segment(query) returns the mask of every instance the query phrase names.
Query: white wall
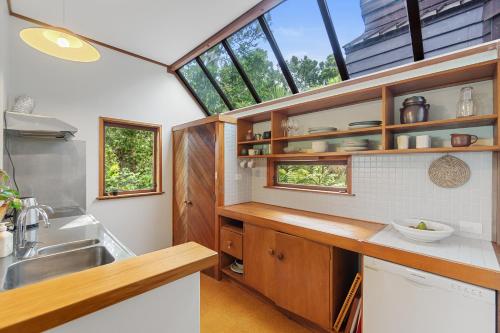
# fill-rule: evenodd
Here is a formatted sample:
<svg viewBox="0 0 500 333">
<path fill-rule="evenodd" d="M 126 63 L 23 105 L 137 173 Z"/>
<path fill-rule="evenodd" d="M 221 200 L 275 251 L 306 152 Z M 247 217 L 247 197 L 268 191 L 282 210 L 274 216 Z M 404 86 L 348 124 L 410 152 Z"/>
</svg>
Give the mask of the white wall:
<svg viewBox="0 0 500 333">
<path fill-rule="evenodd" d="M 122 333 L 151 332 L 167 332 L 200 333 L 200 272 L 188 276 L 110 306 L 89 314 L 47 331 L 47 333 L 85 333 L 89 332 L 98 333 L 118 332 Z"/>
<path fill-rule="evenodd" d="M 7 75 L 8 61 L 8 10 L 7 5 L 5 1 L 2 2 L 0 2 L 0 112 L 4 113 L 3 112 L 7 107 L 7 87 L 6 83 L 8 79 Z M 3 118 L 1 118 L 0 125 L 0 147 L 3 147 Z M 3 167 L 3 159 L 0 158 L 0 168 Z"/>
<path fill-rule="evenodd" d="M 171 183 L 172 175 L 171 126 L 203 117 L 202 111 L 179 83 L 174 76 L 167 74 L 164 68 L 100 47 L 101 58 L 98 62 L 85 64 L 69 62 L 51 57 L 34 50 L 22 42 L 18 36 L 19 30 L 32 25 L 14 18 L 9 18 L 10 77 L 9 84 L 9 100 L 12 101 L 18 94 L 28 94 L 36 100 L 35 113 L 55 116 L 79 128 L 77 139 L 86 141 L 87 177 L 87 211 L 92 214 L 114 233 L 120 240 L 138 254 L 166 247 L 171 245 Z M 162 124 L 163 128 L 163 184 L 165 195 L 100 201 L 96 200 L 98 193 L 98 116 L 113 117 Z"/>
</svg>

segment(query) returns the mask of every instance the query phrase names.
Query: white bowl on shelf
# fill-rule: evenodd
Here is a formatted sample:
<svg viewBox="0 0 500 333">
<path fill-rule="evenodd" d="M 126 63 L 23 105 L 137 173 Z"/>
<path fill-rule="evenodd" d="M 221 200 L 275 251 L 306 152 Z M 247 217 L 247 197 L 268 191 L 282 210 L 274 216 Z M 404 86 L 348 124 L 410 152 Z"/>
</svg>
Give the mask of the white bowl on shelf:
<svg viewBox="0 0 500 333">
<path fill-rule="evenodd" d="M 439 222 L 423 219 L 410 219 L 394 220 L 392 223 L 393 227 L 398 231 L 404 236 L 410 239 L 415 241 L 426 242 L 426 243 L 438 241 L 446 238 L 452 235 L 454 231 L 454 229 L 448 225 Z M 429 230 L 424 230 L 416 229 L 417 225 L 421 222 L 424 222 Z"/>
</svg>

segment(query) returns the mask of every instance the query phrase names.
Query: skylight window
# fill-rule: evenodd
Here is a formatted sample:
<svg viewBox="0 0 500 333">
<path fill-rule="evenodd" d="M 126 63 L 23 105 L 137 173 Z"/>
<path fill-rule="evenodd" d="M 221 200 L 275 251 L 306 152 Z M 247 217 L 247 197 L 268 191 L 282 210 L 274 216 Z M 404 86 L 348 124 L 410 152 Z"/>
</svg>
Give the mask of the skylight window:
<svg viewBox="0 0 500 333">
<path fill-rule="evenodd" d="M 195 59 L 191 61 L 180 69 L 180 73 L 189 85 L 206 110 L 211 114 L 216 114 L 228 111 L 230 109 L 225 104 L 223 100 L 211 83 Z"/>
<path fill-rule="evenodd" d="M 279 66 L 278 62 L 258 21 L 254 21 L 233 35 L 228 40 L 229 44 L 254 86 L 262 101 L 266 101 L 286 96 L 291 95 L 291 91 Z"/>
<path fill-rule="evenodd" d="M 299 91 L 305 91 L 341 81 L 340 75 L 337 66 L 319 8 L 316 1 L 288 0 L 270 11 L 268 22 L 271 29 Z"/>
<path fill-rule="evenodd" d="M 488 1 L 435 0 L 431 1 L 396 0 L 285 0 L 276 6 L 255 19 L 210 49 L 201 51 L 197 57 L 178 60 L 173 67 L 208 114 L 215 114 L 246 107 L 357 77 L 369 74 L 500 38 L 500 29 L 495 29 L 495 23 L 499 15 L 498 9 L 490 5 Z"/>
<path fill-rule="evenodd" d="M 255 104 L 256 102 L 243 80 L 222 44 L 218 44 L 202 55 L 200 57 L 211 74 L 217 82 L 230 101 L 234 108 L 240 108 Z"/>
</svg>

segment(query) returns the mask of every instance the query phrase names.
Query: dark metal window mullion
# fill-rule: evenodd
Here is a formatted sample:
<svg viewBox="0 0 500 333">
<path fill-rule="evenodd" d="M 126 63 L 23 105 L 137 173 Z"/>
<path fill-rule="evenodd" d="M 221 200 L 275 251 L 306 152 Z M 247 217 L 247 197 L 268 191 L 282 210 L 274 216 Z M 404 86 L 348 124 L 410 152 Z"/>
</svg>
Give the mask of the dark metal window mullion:
<svg viewBox="0 0 500 333">
<path fill-rule="evenodd" d="M 184 85 L 202 108 L 204 112 L 207 116 L 211 116 L 211 114 L 206 106 L 203 102 L 198 96 L 181 72 L 180 70 L 177 70 L 176 73 L 181 80 Z"/>
<path fill-rule="evenodd" d="M 234 110 L 234 108 L 229 100 L 222 90 L 218 83 L 208 70 L 203 62 L 200 57 L 195 58 L 198 64 L 205 74 L 225 104 L 228 108 L 230 110 Z"/>
<path fill-rule="evenodd" d="M 293 94 L 297 94 L 299 92 L 294 80 L 284 58 L 276 42 L 268 24 L 264 16 L 259 16 L 258 20 L 265 35 L 273 51 L 284 76 Z"/>
<path fill-rule="evenodd" d="M 414 61 L 424 60 L 424 52 L 422 35 L 420 15 L 419 5 L 418 0 L 406 0 L 406 4 L 408 20 L 411 39 L 413 52 Z"/>
<path fill-rule="evenodd" d="M 237 70 L 250 92 L 256 103 L 261 103 L 262 101 L 256 90 L 245 71 L 244 70 L 241 64 L 234 53 L 230 45 L 227 40 L 227 39 L 222 40 L 222 44 L 232 61 Z"/>
<path fill-rule="evenodd" d="M 317 0 L 317 1 L 329 39 L 333 52 L 336 64 L 340 75 L 342 80 L 344 81 L 349 79 L 349 75 L 342 52 L 336 33 L 334 27 L 332 19 L 327 5 L 326 0 Z"/>
</svg>

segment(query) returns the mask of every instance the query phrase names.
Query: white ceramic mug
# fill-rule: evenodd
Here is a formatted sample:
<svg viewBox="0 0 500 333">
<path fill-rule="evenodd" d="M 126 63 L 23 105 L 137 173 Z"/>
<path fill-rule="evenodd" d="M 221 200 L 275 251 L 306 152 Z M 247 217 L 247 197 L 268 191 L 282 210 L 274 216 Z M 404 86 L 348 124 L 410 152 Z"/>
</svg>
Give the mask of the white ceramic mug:
<svg viewBox="0 0 500 333">
<path fill-rule="evenodd" d="M 418 149 L 425 148 L 430 148 L 431 146 L 431 139 L 429 135 L 421 135 L 416 137 L 416 148 L 420 148 Z"/>
<path fill-rule="evenodd" d="M 256 155 L 256 151 L 257 153 L 256 149 L 250 148 L 252 149 L 248 149 L 248 152 L 249 156 L 253 156 Z"/>
<path fill-rule="evenodd" d="M 313 152 L 317 153 L 326 152 L 328 149 L 328 142 L 326 141 L 313 141 L 312 144 L 312 148 Z"/>
<path fill-rule="evenodd" d="M 401 135 L 397 137 L 397 148 L 400 149 L 409 149 L 409 141 L 410 137 L 407 135 Z"/>
<path fill-rule="evenodd" d="M 247 162 L 247 167 L 249 168 L 253 168 L 255 165 L 255 159 L 251 159 L 251 160 Z"/>
<path fill-rule="evenodd" d="M 245 160 L 241 160 L 239 164 L 241 168 L 246 168 L 247 166 L 247 161 Z"/>
</svg>

